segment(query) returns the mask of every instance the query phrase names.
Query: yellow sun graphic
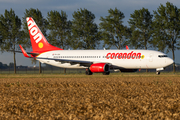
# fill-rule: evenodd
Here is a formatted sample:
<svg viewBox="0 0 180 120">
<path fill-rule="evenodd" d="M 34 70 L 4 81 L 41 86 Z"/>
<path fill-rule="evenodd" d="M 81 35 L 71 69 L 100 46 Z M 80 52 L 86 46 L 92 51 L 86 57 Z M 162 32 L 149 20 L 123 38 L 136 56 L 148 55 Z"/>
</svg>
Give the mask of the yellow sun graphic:
<svg viewBox="0 0 180 120">
<path fill-rule="evenodd" d="M 43 48 L 43 43 L 41 41 L 38 45 L 39 48 Z"/>
<path fill-rule="evenodd" d="M 144 59 L 145 56 L 143 55 L 142 54 L 141 59 Z"/>
</svg>

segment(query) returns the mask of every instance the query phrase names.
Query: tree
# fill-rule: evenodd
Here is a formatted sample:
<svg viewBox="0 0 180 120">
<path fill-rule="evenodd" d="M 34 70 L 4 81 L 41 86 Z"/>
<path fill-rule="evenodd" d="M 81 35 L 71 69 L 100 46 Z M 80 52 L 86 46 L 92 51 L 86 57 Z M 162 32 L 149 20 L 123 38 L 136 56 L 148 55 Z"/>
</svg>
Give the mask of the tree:
<svg viewBox="0 0 180 120">
<path fill-rule="evenodd" d="M 154 31 L 153 37 L 154 39 L 154 44 L 158 49 L 158 50 L 162 51 L 167 50 L 167 52 L 171 51 L 173 56 L 173 60 L 175 61 L 175 57 L 174 51 L 178 49 L 180 49 L 179 39 L 180 37 L 180 9 L 179 9 L 171 3 L 167 1 L 166 6 L 164 6 L 161 4 L 157 10 L 158 11 L 154 11 L 154 22 L 153 20 L 155 30 Z M 175 72 L 175 62 L 173 64 L 173 72 Z"/>
<path fill-rule="evenodd" d="M 148 10 L 148 9 L 143 8 L 139 10 L 135 10 L 133 14 L 132 13 L 128 22 L 132 31 L 132 36 L 131 34 L 130 42 L 132 46 L 135 46 L 135 48 L 144 48 L 145 50 L 149 47 L 147 46 L 151 46 L 152 42 L 152 29 L 153 31 L 152 24 L 152 20 L 153 16 Z"/>
<path fill-rule="evenodd" d="M 9 68 L 13 68 L 14 64 L 15 63 L 9 63 Z"/>
<path fill-rule="evenodd" d="M 29 41 L 29 45 L 28 43 L 26 47 L 29 48 L 31 46 L 29 38 L 29 33 L 27 23 L 26 18 L 31 16 L 31 18 L 32 16 L 34 20 L 40 29 L 44 36 L 47 36 L 46 32 L 47 28 L 47 24 L 48 24 L 47 20 L 43 18 L 41 11 L 40 11 L 37 9 L 30 8 L 29 10 L 26 9 L 24 14 L 23 21 L 23 27 L 26 39 L 27 40 Z M 43 72 L 42 71 L 41 68 L 41 64 L 39 61 L 39 73 Z"/>
<path fill-rule="evenodd" d="M 60 48 L 65 49 L 69 47 L 70 43 L 71 27 L 71 21 L 68 21 L 67 19 L 67 15 L 64 11 L 60 11 L 62 12 L 60 13 L 56 11 L 52 11 L 48 12 L 47 21 L 48 19 L 48 28 L 50 31 L 50 33 L 48 37 L 50 42 L 54 45 L 57 46 L 62 47 Z"/>
<path fill-rule="evenodd" d="M 1 61 L 0 63 L 0 69 L 4 68 L 3 67 L 3 63 Z"/>
<path fill-rule="evenodd" d="M 110 46 L 114 46 L 118 49 L 122 49 L 125 46 L 127 37 L 128 37 L 129 33 L 130 32 L 128 28 L 121 23 L 123 23 L 122 19 L 126 18 L 125 17 L 123 13 L 119 10 L 116 7 L 113 11 L 113 9 L 108 10 L 109 14 L 109 15 L 104 18 L 102 17 L 99 19 L 103 22 L 100 23 L 100 28 L 102 31 L 102 38 L 104 41 L 104 46 L 107 45 L 108 45 L 108 48 L 112 47 Z"/>
<path fill-rule="evenodd" d="M 2 64 L 4 63 L 0 62 L 0 69 L 7 69 L 8 67 L 8 65 L 6 64 Z"/>
<path fill-rule="evenodd" d="M 2 40 L 2 34 L 0 30 L 0 48 L 1 50 Z"/>
<path fill-rule="evenodd" d="M 24 37 L 23 31 L 21 31 L 21 20 L 17 17 L 19 16 L 16 16 L 14 11 L 11 9 L 10 11 L 6 10 L 5 11 L 4 15 L 1 15 L 0 18 L 0 29 L 2 37 L 2 39 L 3 45 L 2 43 L 1 48 L 2 52 L 4 50 L 9 51 L 7 50 L 12 50 L 14 55 L 14 73 L 16 73 L 16 58 L 15 53 L 16 49 L 20 48 L 17 46 L 20 44 L 27 44 L 25 43 L 27 42 L 23 41 L 23 37 Z"/>
<path fill-rule="evenodd" d="M 98 28 L 96 24 L 95 22 L 94 24 L 95 15 L 86 9 L 81 9 L 77 11 L 76 10 L 73 14 L 72 27 L 72 38 L 71 47 L 75 49 L 79 48 L 80 49 L 95 49 L 98 44 L 99 44 L 100 33 L 98 32 Z"/>
</svg>

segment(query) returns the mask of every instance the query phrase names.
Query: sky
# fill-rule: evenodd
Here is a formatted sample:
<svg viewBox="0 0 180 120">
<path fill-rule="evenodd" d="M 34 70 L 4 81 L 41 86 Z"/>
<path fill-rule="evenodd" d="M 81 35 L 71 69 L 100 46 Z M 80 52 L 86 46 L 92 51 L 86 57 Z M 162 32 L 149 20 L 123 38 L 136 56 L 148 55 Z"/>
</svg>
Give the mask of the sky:
<svg viewBox="0 0 180 120">
<path fill-rule="evenodd" d="M 99 24 L 100 22 L 100 17 L 103 17 L 108 16 L 108 11 L 110 8 L 112 9 L 116 8 L 123 12 L 125 16 L 123 25 L 129 26 L 127 21 L 130 19 L 130 14 L 131 14 L 135 11 L 133 10 L 138 10 L 142 8 L 142 7 L 147 8 L 153 15 L 153 10 L 157 10 L 161 3 L 164 7 L 167 1 L 165 0 L 0 0 L 0 15 L 3 15 L 6 8 L 8 11 L 12 8 L 17 16 L 22 19 L 24 15 L 25 9 L 29 9 L 32 8 L 36 9 L 38 8 L 42 13 L 45 18 L 47 17 L 47 12 L 49 12 L 52 10 L 58 11 L 60 12 L 61 10 L 65 11 L 68 16 L 69 21 L 73 19 L 72 14 L 76 11 L 81 8 L 85 8 L 90 11 L 95 15 L 95 23 Z M 16 56 L 16 61 L 18 66 L 20 65 L 29 66 L 33 66 L 30 59 L 24 57 L 23 54 L 17 53 Z M 5 63 L 3 64 L 8 64 L 13 61 L 13 54 L 11 53 L 3 52 L 5 53 L 0 53 L 0 62 Z M 180 51 L 177 50 L 175 53 L 175 61 L 176 63 L 180 63 L 180 57 L 179 55 Z M 179 8 L 180 8 L 180 1 L 178 0 L 170 0 L 168 1 L 172 3 Z M 171 52 L 167 54 L 169 55 L 168 56 L 172 58 L 172 56 Z"/>
</svg>

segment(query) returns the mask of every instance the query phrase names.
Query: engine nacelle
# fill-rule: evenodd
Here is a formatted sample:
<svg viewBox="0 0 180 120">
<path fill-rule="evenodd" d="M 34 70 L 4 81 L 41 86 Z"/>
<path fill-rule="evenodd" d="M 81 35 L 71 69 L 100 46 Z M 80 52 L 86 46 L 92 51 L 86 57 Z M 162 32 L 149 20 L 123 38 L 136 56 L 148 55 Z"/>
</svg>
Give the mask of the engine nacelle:
<svg viewBox="0 0 180 120">
<path fill-rule="evenodd" d="M 139 69 L 120 69 L 121 72 L 135 72 Z"/>
<path fill-rule="evenodd" d="M 90 69 L 90 71 L 94 73 L 99 72 L 109 72 L 109 65 L 106 63 L 94 63 L 96 64 L 92 64 L 89 69 Z"/>
</svg>

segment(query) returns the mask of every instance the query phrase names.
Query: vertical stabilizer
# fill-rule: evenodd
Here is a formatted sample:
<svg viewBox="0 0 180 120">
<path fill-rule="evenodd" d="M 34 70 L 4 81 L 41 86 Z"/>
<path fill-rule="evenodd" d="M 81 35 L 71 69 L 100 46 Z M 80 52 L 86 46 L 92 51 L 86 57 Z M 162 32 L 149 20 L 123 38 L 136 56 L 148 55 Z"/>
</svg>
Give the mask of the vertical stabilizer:
<svg viewBox="0 0 180 120">
<path fill-rule="evenodd" d="M 31 43 L 33 51 L 34 52 L 42 53 L 43 52 L 55 50 L 63 50 L 57 47 L 53 46 L 50 44 L 48 42 L 38 27 L 34 21 L 33 18 L 29 17 L 26 18 L 27 22 L 28 28 L 31 41 Z"/>
</svg>

